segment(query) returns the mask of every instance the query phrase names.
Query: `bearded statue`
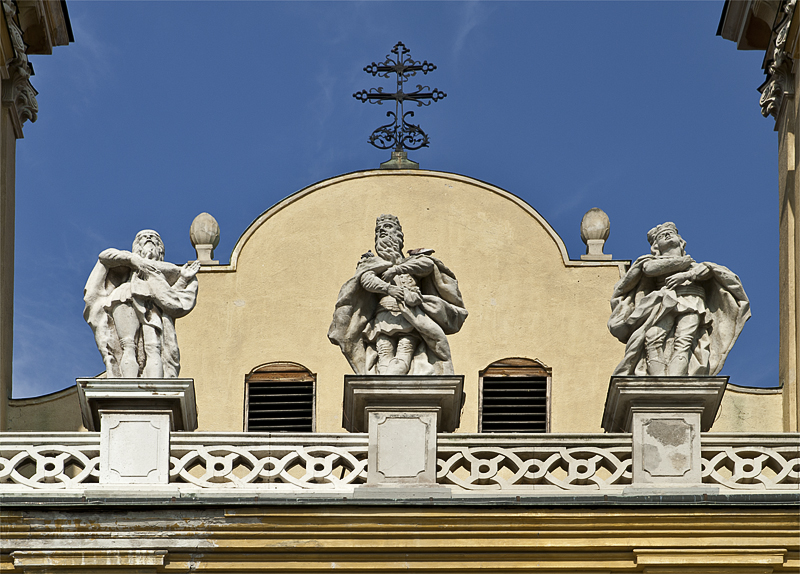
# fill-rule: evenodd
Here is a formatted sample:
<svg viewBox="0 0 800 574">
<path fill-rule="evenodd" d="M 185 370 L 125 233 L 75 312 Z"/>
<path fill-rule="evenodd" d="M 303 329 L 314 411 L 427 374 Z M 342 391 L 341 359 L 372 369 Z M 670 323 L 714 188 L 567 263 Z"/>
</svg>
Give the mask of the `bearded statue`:
<svg viewBox="0 0 800 574">
<path fill-rule="evenodd" d="M 455 275 L 439 260 L 433 257 L 432 249 L 414 249 L 403 255 L 404 238 L 399 219 L 392 215 L 382 215 L 377 218 L 375 230 L 375 254 L 369 251 L 363 255 L 357 265 L 355 274 L 340 290 L 328 336 L 331 342 L 339 346 L 356 375 L 445 375 L 454 373 L 451 354 L 447 336 L 459 331 L 467 315 Z"/>
<path fill-rule="evenodd" d="M 131 251 L 108 249 L 101 253 L 84 289 L 84 318 L 94 331 L 96 343 L 105 363 L 107 378 L 171 378 L 179 376 L 180 358 L 174 323 L 175 319 L 189 313 L 195 306 L 198 286 L 196 274 L 200 266 L 196 261 L 180 266 L 164 261 L 164 245 L 158 233 L 151 230 L 143 230 L 136 235 Z"/>
</svg>

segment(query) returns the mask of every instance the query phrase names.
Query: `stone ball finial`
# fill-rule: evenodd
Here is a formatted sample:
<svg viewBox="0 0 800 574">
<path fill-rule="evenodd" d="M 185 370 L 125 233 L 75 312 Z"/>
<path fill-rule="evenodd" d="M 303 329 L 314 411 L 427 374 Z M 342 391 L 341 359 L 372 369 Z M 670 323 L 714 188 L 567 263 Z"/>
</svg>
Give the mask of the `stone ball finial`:
<svg viewBox="0 0 800 574">
<path fill-rule="evenodd" d="M 585 244 L 589 240 L 599 240 L 597 239 L 607 240 L 610 230 L 610 221 L 606 213 L 602 210 L 595 207 L 586 212 L 581 222 L 581 237 Z"/>
<path fill-rule="evenodd" d="M 218 223 L 214 217 L 207 212 L 203 212 L 194 219 L 190 227 L 190 239 L 196 251 L 198 261 L 202 264 L 207 265 L 218 264 L 218 261 L 213 260 L 214 254 L 214 250 L 219 243 L 220 237 L 220 229 Z"/>
<path fill-rule="evenodd" d="M 610 221 L 606 213 L 602 210 L 595 207 L 586 212 L 581 222 L 581 237 L 583 241 L 587 246 L 587 253 L 580 258 L 584 260 L 606 260 L 611 259 L 612 255 L 603 253 L 603 246 L 609 235 L 610 231 Z"/>
</svg>

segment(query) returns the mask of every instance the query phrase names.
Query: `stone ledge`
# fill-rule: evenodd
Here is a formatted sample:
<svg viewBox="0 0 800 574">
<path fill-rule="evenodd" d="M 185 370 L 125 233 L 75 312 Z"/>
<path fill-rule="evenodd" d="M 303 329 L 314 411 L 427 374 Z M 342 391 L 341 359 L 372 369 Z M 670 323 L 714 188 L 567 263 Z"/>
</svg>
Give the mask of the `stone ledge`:
<svg viewBox="0 0 800 574">
<path fill-rule="evenodd" d="M 106 506 L 127 507 L 171 506 L 176 507 L 205 506 L 325 506 L 373 505 L 386 506 L 530 506 L 534 507 L 571 506 L 611 507 L 618 506 L 709 506 L 800 507 L 800 491 L 729 493 L 709 494 L 710 489 L 700 487 L 681 494 L 675 489 L 636 489 L 606 493 L 569 494 L 545 493 L 537 495 L 511 491 L 506 494 L 452 491 L 451 497 L 424 495 L 424 489 L 413 488 L 413 497 L 398 497 L 400 489 L 387 489 L 386 497 L 381 493 L 371 496 L 355 495 L 357 489 L 332 492 L 269 492 L 249 490 L 202 492 L 177 489 L 172 487 L 160 489 L 151 487 L 137 491 L 129 489 L 117 492 L 96 488 L 71 492 L 21 492 L 0 494 L 0 505 L 4 510 L 11 510 L 62 507 L 83 507 L 88 510 Z"/>
<path fill-rule="evenodd" d="M 434 408 L 438 410 L 438 432 L 452 432 L 460 425 L 460 416 L 463 403 L 463 375 L 429 376 L 346 375 L 344 379 L 344 394 L 343 427 L 352 432 L 367 432 L 367 407 L 374 410 L 400 408 L 406 410 L 417 408 Z"/>
<path fill-rule="evenodd" d="M 76 379 L 84 427 L 91 431 L 100 430 L 100 410 L 128 411 L 153 410 L 171 411 L 172 431 L 194 431 L 197 427 L 197 414 L 193 379 L 116 379 Z"/>
<path fill-rule="evenodd" d="M 711 429 L 728 382 L 728 377 L 678 377 L 620 376 L 611 378 L 604 409 L 602 426 L 606 432 L 631 432 L 632 414 L 632 407 L 659 408 L 666 408 L 672 411 L 679 408 L 699 409 L 701 412 L 701 430 L 705 432 Z"/>
</svg>

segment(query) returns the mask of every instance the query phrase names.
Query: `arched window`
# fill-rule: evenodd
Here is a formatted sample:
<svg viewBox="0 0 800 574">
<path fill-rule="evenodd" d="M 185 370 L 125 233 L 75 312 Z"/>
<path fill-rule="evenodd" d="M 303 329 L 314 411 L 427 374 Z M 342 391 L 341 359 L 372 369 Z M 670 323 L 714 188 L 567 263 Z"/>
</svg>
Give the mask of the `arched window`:
<svg viewBox="0 0 800 574">
<path fill-rule="evenodd" d="M 289 362 L 273 362 L 258 366 L 245 376 L 245 414 L 244 429 L 249 432 L 313 432 L 315 427 L 315 389 L 316 375 L 301 365 Z"/>
<path fill-rule="evenodd" d="M 520 358 L 507 358 L 495 362 L 479 373 L 479 416 L 478 431 L 486 433 L 543 433 L 550 431 L 550 404 L 551 370 L 535 360 Z"/>
</svg>

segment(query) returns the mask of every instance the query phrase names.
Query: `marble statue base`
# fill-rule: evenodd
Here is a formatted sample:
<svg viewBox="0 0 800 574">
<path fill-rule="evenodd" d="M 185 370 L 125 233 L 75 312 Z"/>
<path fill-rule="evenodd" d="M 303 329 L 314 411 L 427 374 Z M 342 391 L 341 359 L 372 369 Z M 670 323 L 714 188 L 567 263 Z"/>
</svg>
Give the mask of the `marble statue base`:
<svg viewBox="0 0 800 574">
<path fill-rule="evenodd" d="M 452 432 L 459 426 L 463 391 L 463 376 L 363 376 L 345 375 L 343 425 L 349 432 L 369 432 L 368 471 L 367 486 L 436 486 L 436 432 Z"/>
<path fill-rule="evenodd" d="M 84 426 L 91 431 L 100 430 L 100 484 L 167 484 L 169 480 L 170 431 L 193 431 L 198 427 L 193 379 L 93 379 L 77 379 L 79 397 Z"/>
<path fill-rule="evenodd" d="M 633 436 L 632 470 L 634 486 L 659 485 L 701 485 L 702 477 L 700 432 L 709 431 L 715 419 L 729 377 L 612 377 L 606 401 L 602 425 L 606 432 L 631 432 Z"/>
</svg>

